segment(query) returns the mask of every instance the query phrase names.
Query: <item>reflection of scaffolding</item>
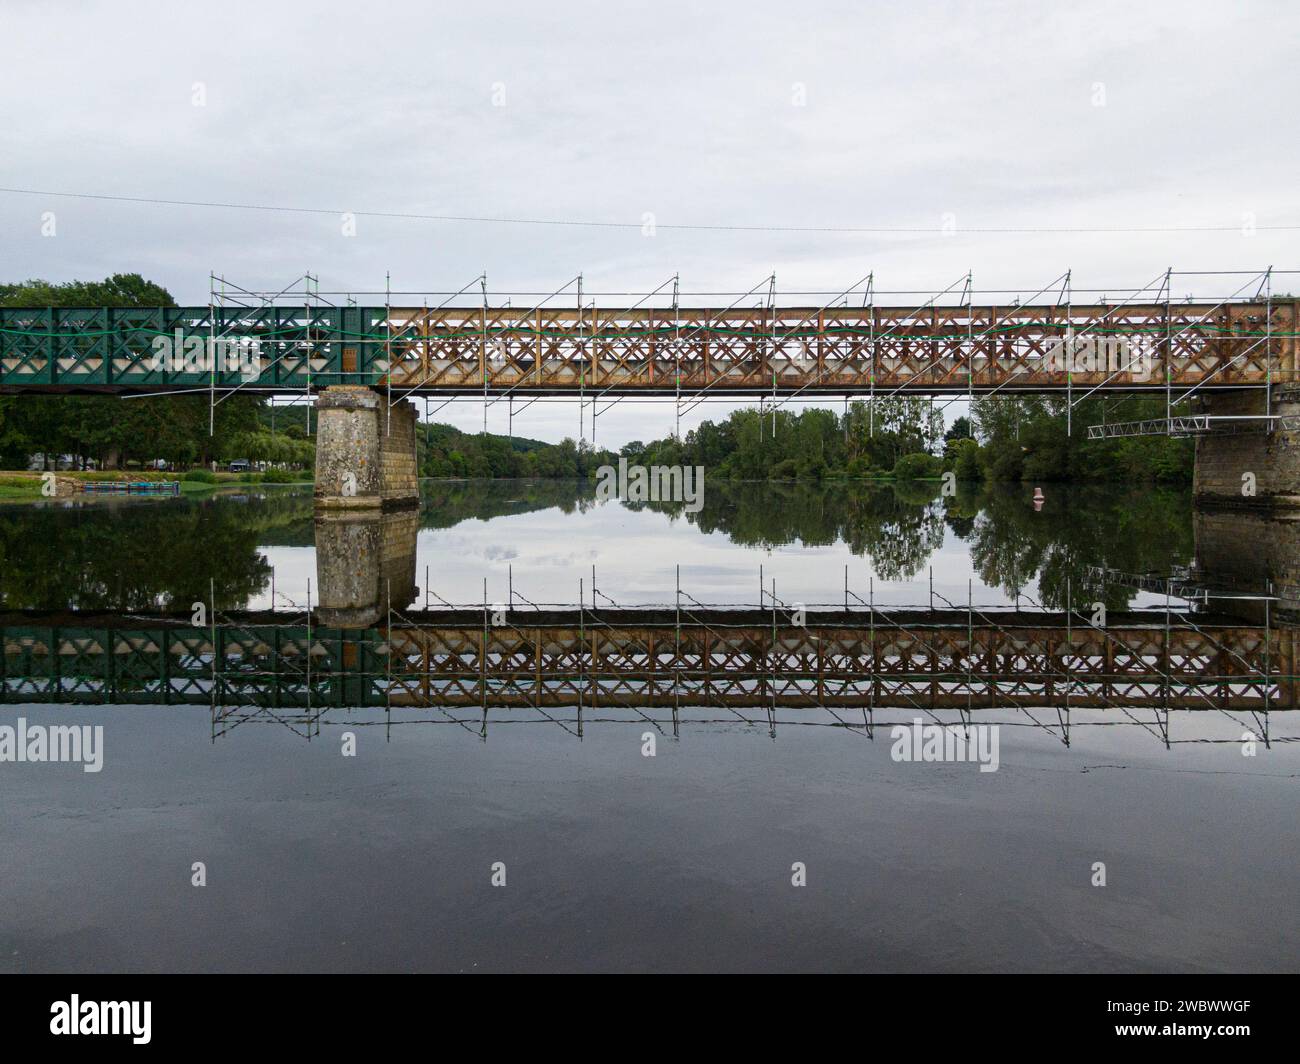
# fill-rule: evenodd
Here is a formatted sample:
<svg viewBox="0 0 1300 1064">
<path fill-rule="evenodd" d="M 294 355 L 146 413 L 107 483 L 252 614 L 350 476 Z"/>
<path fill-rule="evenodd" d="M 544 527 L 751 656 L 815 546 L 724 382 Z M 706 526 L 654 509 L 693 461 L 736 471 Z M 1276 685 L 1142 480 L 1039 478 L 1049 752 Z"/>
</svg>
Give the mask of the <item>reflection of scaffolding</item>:
<svg viewBox="0 0 1300 1064">
<path fill-rule="evenodd" d="M 346 383 L 469 397 L 525 392 L 535 395 L 657 394 L 682 400 L 710 391 L 742 395 L 889 391 L 974 395 L 1003 388 L 1065 392 L 1074 406 L 1098 389 L 1164 391 L 1171 409 L 1203 388 L 1262 386 L 1296 380 L 1296 301 L 1272 297 L 1273 270 L 1258 271 L 1227 297 L 1172 299 L 1172 281 L 1197 275 L 1168 270 L 1156 285 L 1106 290 L 1073 286 L 1070 272 L 1035 290 L 977 289 L 969 272 L 943 290 L 920 293 L 883 290 L 872 275 L 841 292 L 785 292 L 800 304 L 782 306 L 773 276 L 744 293 L 684 293 L 677 277 L 647 293 L 602 293 L 583 288 L 581 275 L 535 302 L 531 293 L 495 293 L 502 302 L 489 306 L 485 275 L 453 293 L 374 291 L 372 305 L 334 304 L 310 274 L 277 292 L 251 290 L 214 276 L 208 306 L 168 308 L 0 308 L 0 385 L 52 390 L 91 386 L 123 391 L 159 389 L 293 391 Z M 234 336 L 259 342 L 270 363 L 256 382 L 244 382 L 238 369 L 160 367 L 153 363 L 152 340 L 178 329 L 188 338 Z M 1122 340 L 1131 352 L 1118 366 L 1073 357 L 1074 340 Z M 576 284 L 578 298 L 567 307 L 549 302 Z M 463 294 L 477 284 L 482 296 L 468 303 Z M 511 306 L 510 295 L 529 297 L 522 307 Z"/>
<path fill-rule="evenodd" d="M 1204 609 L 1214 600 L 1231 600 L 1255 602 L 1279 602 L 1280 596 L 1252 585 L 1233 588 L 1219 584 L 1211 585 L 1199 578 L 1183 567 L 1176 567 L 1172 575 L 1126 573 L 1106 567 L 1088 566 L 1085 571 L 1085 586 L 1100 589 L 1113 585 L 1180 599 Z"/>
<path fill-rule="evenodd" d="M 1101 713 L 1096 723 L 1138 725 L 1165 742 L 1223 740 L 1171 738 L 1170 713 L 1201 712 L 1229 719 L 1268 746 L 1270 713 L 1297 709 L 1295 627 L 1246 625 L 1208 612 L 1209 599 L 1188 583 L 1136 579 L 1136 585 L 1192 598 L 1206 613 L 1176 616 L 1169 610 L 1115 612 L 1103 628 L 1086 623 L 1081 614 L 955 605 L 932 589 L 929 608 L 883 607 L 846 589 L 842 607 L 793 607 L 762 586 L 760 608 L 704 606 L 678 586 L 672 606 L 624 609 L 597 587 L 593 568 L 589 597 L 580 581 L 578 606 L 555 609 L 531 602 L 510 584 L 508 605 L 471 607 L 427 608 L 433 595 L 426 576 L 425 609 L 401 614 L 388 603 L 386 623 L 372 628 L 332 628 L 315 625 L 310 602 L 285 602 L 291 612 L 255 614 L 210 610 L 207 627 L 198 628 L 171 617 L 88 617 L 82 626 L 33 627 L 30 615 L 0 629 L 4 655 L 0 702 L 208 704 L 214 740 L 248 723 L 277 723 L 308 739 L 340 718 L 363 727 L 365 711 L 383 709 L 385 723 L 448 722 L 485 738 L 488 725 L 543 720 L 582 736 L 584 725 L 624 720 L 678 735 L 682 723 L 755 727 L 827 725 L 869 735 L 898 716 L 965 728 L 1011 711 L 1017 724 L 1056 733 L 1066 745 L 1078 714 Z M 1115 576 L 1098 569 L 1089 582 Z"/>
<path fill-rule="evenodd" d="M 1003 613 L 991 621 L 960 610 L 914 611 L 885 610 L 810 611 L 795 625 L 783 611 L 595 609 L 519 612 L 497 626 L 490 608 L 416 613 L 401 623 L 367 629 L 339 629 L 283 623 L 266 615 L 226 616 L 205 630 L 169 619 L 125 627 L 17 626 L 0 629 L 6 655 L 2 695 L 5 702 L 109 702 L 223 704 L 293 709 L 389 706 L 487 707 L 543 709 L 628 707 L 811 708 L 845 711 L 893 706 L 926 710 L 1067 707 L 1261 710 L 1297 708 L 1294 627 L 1245 625 L 1208 617 L 1161 620 L 1149 613 L 1115 613 L 1101 629 L 1065 614 Z"/>
<path fill-rule="evenodd" d="M 522 726 L 556 727 L 581 741 L 590 727 L 628 726 L 678 740 L 708 733 L 737 737 L 763 735 L 775 740 L 779 734 L 809 730 L 889 742 L 896 727 L 911 727 L 917 721 L 963 732 L 977 724 L 1044 733 L 1068 748 L 1074 744 L 1075 732 L 1117 728 L 1125 732 L 1145 732 L 1166 748 L 1188 745 L 1241 745 L 1250 739 L 1263 749 L 1300 742 L 1300 714 L 1292 710 L 1245 714 L 1223 711 L 1151 709 L 1149 713 L 1131 710 L 1115 713 L 1077 709 L 1058 712 L 1053 719 L 1041 720 L 1030 709 L 990 710 L 973 716 L 962 711 L 940 711 L 919 715 L 913 708 L 863 707 L 855 720 L 822 708 L 786 713 L 767 711 L 760 713 L 733 708 L 721 715 L 704 708 L 685 706 L 668 711 L 635 711 L 614 706 L 553 712 L 532 709 L 436 710 L 435 715 L 421 714 L 412 708 L 284 710 L 271 711 L 227 706 L 214 713 L 213 735 L 221 738 L 244 724 L 277 724 L 306 739 L 320 737 L 324 728 L 344 730 L 383 729 L 388 740 L 405 729 L 445 726 L 486 741 L 492 730 Z M 1278 735 L 1270 725 L 1279 715 L 1291 731 Z"/>
<path fill-rule="evenodd" d="M 507 434 L 513 437 L 514 419 L 538 403 L 578 401 L 579 439 L 586 440 L 586 407 L 591 406 L 591 440 L 596 440 L 598 417 L 622 403 L 674 404 L 674 430 L 704 403 L 757 400 L 775 432 L 780 406 L 857 396 L 866 402 L 873 432 L 877 400 L 908 394 L 945 398 L 940 406 L 981 396 L 1052 392 L 1064 397 L 1067 428 L 1073 430 L 1075 407 L 1096 393 L 1164 395 L 1166 417 L 1162 419 L 1090 426 L 1089 437 L 1278 430 L 1295 424 L 1272 416 L 1272 386 L 1300 381 L 1300 302 L 1273 297 L 1273 279 L 1298 271 L 1166 271 L 1141 287 L 1076 287 L 1069 269 L 1045 285 L 1013 289 L 977 289 L 970 271 L 942 290 L 881 290 L 873 272 L 841 292 L 778 291 L 774 274 L 744 292 L 684 292 L 678 274 L 645 292 L 592 292 L 579 275 L 549 293 L 490 292 L 485 273 L 455 291 L 394 291 L 387 275 L 382 291 L 324 291 L 310 272 L 278 290 L 256 290 L 211 274 L 208 306 L 169 308 L 0 308 L 0 387 L 53 392 L 92 390 L 139 396 L 207 392 L 212 435 L 217 405 L 242 390 L 309 403 L 320 388 L 348 384 L 383 389 L 389 404 L 415 394 L 424 399 L 426 421 L 450 402 L 481 402 L 484 432 L 492 405 L 504 403 Z M 157 366 L 152 342 L 178 333 L 187 339 L 254 341 L 265 356 L 255 380 L 214 362 L 206 368 Z M 1183 404 L 1210 389 L 1260 389 L 1264 414 L 1257 418 L 1183 416 Z M 1245 276 L 1227 296 L 1173 299 L 1174 281 Z M 1119 362 L 1074 355 L 1094 345 L 1125 345 Z"/>
<path fill-rule="evenodd" d="M 183 656 L 198 652 L 197 668 L 206 660 L 209 666 L 209 695 L 213 740 L 243 723 L 258 719 L 277 722 L 310 739 L 312 730 L 298 731 L 293 710 L 304 698 L 307 718 L 313 715 L 312 649 L 314 645 L 311 580 L 306 581 L 306 603 L 299 603 L 277 591 L 273 576 L 271 595 L 272 613 L 283 604 L 290 611 L 283 619 L 297 624 L 250 627 L 241 616 L 218 611 L 214 590 L 209 596 L 210 640 L 206 647 L 183 644 Z M 289 679 L 289 688 L 296 693 L 287 713 L 282 706 L 283 685 L 262 683 L 262 678 L 248 673 L 269 661 L 275 661 Z M 167 653 L 168 631 L 162 631 L 162 651 Z M 225 667 L 233 661 L 239 664 L 234 668 Z M 314 686 L 320 686 L 319 675 Z"/>
</svg>

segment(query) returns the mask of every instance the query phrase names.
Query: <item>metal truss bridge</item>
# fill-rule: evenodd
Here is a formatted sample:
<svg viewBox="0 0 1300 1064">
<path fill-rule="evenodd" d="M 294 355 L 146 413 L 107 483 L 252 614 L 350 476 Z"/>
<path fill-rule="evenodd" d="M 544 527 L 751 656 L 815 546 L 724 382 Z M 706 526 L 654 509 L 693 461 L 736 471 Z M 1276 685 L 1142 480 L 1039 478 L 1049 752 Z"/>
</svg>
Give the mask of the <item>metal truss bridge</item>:
<svg viewBox="0 0 1300 1064">
<path fill-rule="evenodd" d="M 592 609 L 515 611 L 495 626 L 486 610 L 455 609 L 390 614 L 391 624 L 362 629 L 327 628 L 273 614 L 221 615 L 216 624 L 198 629 L 176 617 L 58 616 L 7 615 L 0 626 L 3 661 L 0 700 L 6 703 L 178 704 L 306 710 L 339 707 L 542 710 L 713 707 L 725 709 L 948 710 L 1053 708 L 1235 710 L 1266 713 L 1298 707 L 1296 626 L 1246 625 L 1225 618 L 1115 613 L 1103 629 L 1061 613 L 853 610 L 808 612 L 803 625 L 779 624 L 777 611 L 716 609 Z"/>
<path fill-rule="evenodd" d="M 1013 305 L 780 307 L 773 305 L 718 308 L 441 306 L 226 305 L 170 308 L 0 308 L 0 391 L 142 393 L 176 391 L 306 392 L 343 384 L 385 387 L 393 395 L 656 395 L 982 394 L 1000 391 L 1125 391 L 1249 387 L 1300 381 L 1296 342 L 1300 302 L 1272 300 L 1201 302 L 1147 301 L 1081 304 L 1068 301 Z M 257 349 L 256 375 L 229 353 Z"/>
</svg>

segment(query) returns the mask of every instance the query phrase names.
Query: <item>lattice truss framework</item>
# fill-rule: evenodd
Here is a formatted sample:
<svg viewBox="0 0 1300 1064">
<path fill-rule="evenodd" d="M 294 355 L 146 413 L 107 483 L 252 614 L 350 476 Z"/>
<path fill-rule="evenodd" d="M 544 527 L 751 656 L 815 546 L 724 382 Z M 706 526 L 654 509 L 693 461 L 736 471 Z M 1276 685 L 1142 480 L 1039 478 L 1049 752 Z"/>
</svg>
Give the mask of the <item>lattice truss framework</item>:
<svg viewBox="0 0 1300 1064">
<path fill-rule="evenodd" d="M 312 305 L 214 306 L 152 309 L 76 308 L 0 308 L 0 387 L 140 391 L 180 388 L 299 390 L 337 384 L 367 384 L 427 394 L 606 391 L 613 393 L 693 392 L 857 392 L 897 389 L 933 394 L 965 391 L 1079 389 L 1135 390 L 1169 386 L 1237 386 L 1298 381 L 1296 332 L 1300 302 L 1272 301 L 1087 305 L 970 306 L 675 309 L 444 307 L 436 309 Z M 180 337 L 258 341 L 262 369 L 254 382 L 227 365 L 195 369 L 156 365 L 154 341 Z M 1069 366 L 1048 364 L 1049 345 L 1068 338 L 1124 342 L 1127 352 L 1119 369 L 1114 357 L 1077 355 Z"/>
<path fill-rule="evenodd" d="M 732 623 L 650 624 L 589 614 L 570 623 L 482 626 L 481 617 L 361 631 L 266 624 L 222 626 L 213 632 L 189 628 L 0 628 L 4 653 L 0 692 L 5 702 L 176 703 L 278 707 L 342 706 L 534 707 L 775 707 L 964 709 L 1053 706 L 1268 710 L 1297 708 L 1296 628 L 1115 623 L 1107 628 L 896 623 L 777 626 Z"/>
</svg>

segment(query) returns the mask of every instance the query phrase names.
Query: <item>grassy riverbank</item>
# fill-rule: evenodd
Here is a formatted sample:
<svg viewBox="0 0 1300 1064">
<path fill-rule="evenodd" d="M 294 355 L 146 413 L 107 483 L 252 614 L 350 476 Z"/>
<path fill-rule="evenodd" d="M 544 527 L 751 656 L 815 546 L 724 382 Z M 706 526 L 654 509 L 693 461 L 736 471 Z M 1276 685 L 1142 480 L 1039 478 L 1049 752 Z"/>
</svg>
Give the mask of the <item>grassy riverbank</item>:
<svg viewBox="0 0 1300 1064">
<path fill-rule="evenodd" d="M 263 472 L 235 473 L 194 470 L 185 473 L 116 471 L 59 471 L 55 475 L 60 483 L 93 481 L 154 482 L 179 481 L 181 495 L 200 495 L 251 485 L 304 484 L 312 481 L 311 471 L 293 472 L 274 470 Z M 39 471 L 0 471 L 0 501 L 34 501 L 47 497 L 42 493 L 43 474 Z M 58 498 L 81 498 L 79 484 L 71 495 L 64 489 Z"/>
</svg>

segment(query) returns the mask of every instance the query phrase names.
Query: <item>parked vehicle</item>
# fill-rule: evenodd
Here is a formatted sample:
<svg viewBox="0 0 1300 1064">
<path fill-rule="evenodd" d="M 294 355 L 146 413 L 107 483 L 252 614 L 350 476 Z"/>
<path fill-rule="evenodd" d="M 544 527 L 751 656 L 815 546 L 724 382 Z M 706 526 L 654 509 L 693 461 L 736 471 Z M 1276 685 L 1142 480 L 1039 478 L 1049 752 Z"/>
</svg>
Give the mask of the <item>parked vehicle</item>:
<svg viewBox="0 0 1300 1064">
<path fill-rule="evenodd" d="M 247 472 L 251 469 L 250 461 L 246 459 L 236 459 L 229 462 L 228 467 L 228 472 L 237 473 Z"/>
</svg>

